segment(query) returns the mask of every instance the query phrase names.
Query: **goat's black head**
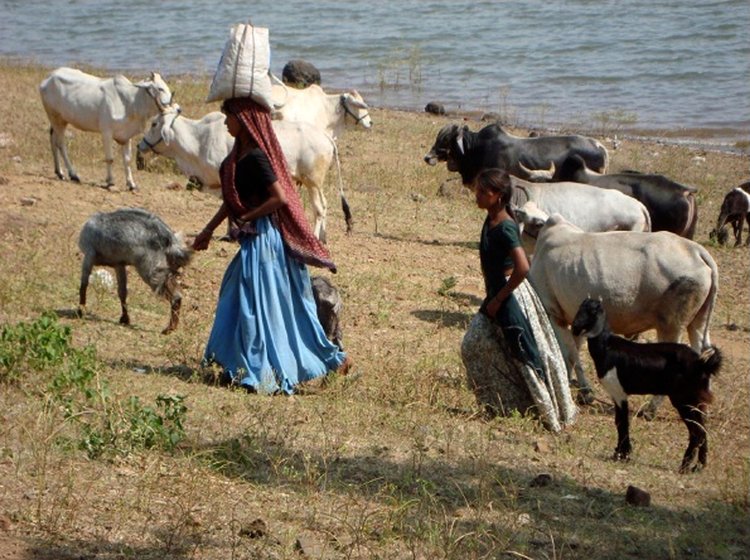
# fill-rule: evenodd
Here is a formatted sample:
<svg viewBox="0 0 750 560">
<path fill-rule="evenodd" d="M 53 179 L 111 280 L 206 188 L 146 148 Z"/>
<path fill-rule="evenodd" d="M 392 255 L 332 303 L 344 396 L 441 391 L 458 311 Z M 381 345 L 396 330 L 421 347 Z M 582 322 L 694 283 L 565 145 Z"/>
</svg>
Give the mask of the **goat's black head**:
<svg viewBox="0 0 750 560">
<path fill-rule="evenodd" d="M 606 315 L 601 300 L 588 297 L 582 302 L 571 326 L 572 334 L 577 337 L 583 335 L 589 338 L 595 337 L 600 334 L 606 325 Z"/>
</svg>

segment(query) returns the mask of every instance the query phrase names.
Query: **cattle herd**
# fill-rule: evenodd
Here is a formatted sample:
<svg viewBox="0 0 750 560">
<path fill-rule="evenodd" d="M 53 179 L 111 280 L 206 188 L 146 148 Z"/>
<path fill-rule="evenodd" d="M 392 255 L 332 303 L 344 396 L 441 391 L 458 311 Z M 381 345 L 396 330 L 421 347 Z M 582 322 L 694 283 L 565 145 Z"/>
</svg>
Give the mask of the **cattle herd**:
<svg viewBox="0 0 750 560">
<path fill-rule="evenodd" d="M 514 192 L 512 202 L 531 261 L 529 277 L 549 313 L 570 371 L 576 371 L 584 399 L 591 390 L 578 358 L 578 347 L 586 335 L 599 376 L 617 406 L 618 458 L 626 458 L 631 448 L 627 434 L 627 394 L 639 392 L 670 396 L 688 426 L 691 442 L 680 470 L 688 470 L 693 454 L 700 454 L 696 468 L 706 465 L 705 431 L 690 427 L 700 422 L 708 399 L 708 377 L 715 372 L 721 360 L 709 337 L 709 324 L 717 293 L 718 269 L 707 249 L 692 240 L 697 224 L 696 188 L 673 181 L 662 175 L 627 171 L 608 173 L 609 153 L 599 141 L 581 135 L 518 137 L 493 123 L 476 132 L 455 124 L 442 127 L 424 161 L 431 166 L 443 161 L 469 188 L 483 169 L 502 168 L 511 174 Z M 98 131 L 102 135 L 107 168 L 106 185 L 112 186 L 112 140 L 121 145 L 127 188 L 137 189 L 130 167 L 132 137 L 147 129 L 138 146 L 139 153 L 152 152 L 175 159 L 181 171 L 211 192 L 220 196 L 218 167 L 233 146 L 221 113 L 212 112 L 197 120 L 185 117 L 159 73 L 135 85 L 122 76 L 103 79 L 69 68 L 58 68 L 41 83 L 39 89 L 50 124 L 50 140 L 56 177 L 64 179 L 61 157 L 71 181 L 80 181 L 65 146 L 65 130 L 68 124 L 85 131 Z M 355 90 L 331 95 L 315 84 L 299 90 L 280 84 L 272 88 L 277 109 L 273 122 L 292 177 L 308 191 L 314 213 L 314 233 L 325 242 L 327 203 L 323 189 L 327 171 L 338 156 L 335 138 L 348 126 L 372 127 L 367 104 Z M 133 209 L 92 216 L 82 229 L 79 243 L 84 255 L 79 307 L 83 313 L 89 274 L 96 264 L 116 268 L 123 323 L 128 323 L 125 265 L 134 265 L 145 282 L 171 302 L 171 318 L 165 333 L 176 328 L 181 301 L 175 273 L 190 261 L 190 250 L 157 216 Z M 685 396 L 679 387 L 655 383 L 627 387 L 635 362 L 623 357 L 607 366 L 602 336 L 611 332 L 630 337 L 655 328 L 658 340 L 682 358 L 652 358 L 658 365 L 669 359 L 671 378 L 700 388 Z M 724 243 L 727 237 L 726 225 L 731 223 L 736 245 L 741 245 L 743 221 L 750 225 L 750 181 L 727 192 L 712 236 Z M 328 306 L 331 336 L 341 341 L 337 317 L 341 304 L 330 282 L 315 291 L 320 304 L 327 297 L 336 296 Z M 606 319 L 606 328 L 583 324 L 581 303 L 593 299 L 600 303 L 599 324 Z M 338 171 L 339 194 L 349 229 L 352 220 Z M 658 351 L 642 344 L 627 348 L 630 353 Z M 655 396 L 647 412 L 653 415 L 660 399 Z M 687 331 L 689 346 L 680 344 L 683 331 Z M 607 350 L 614 356 L 624 351 Z"/>
</svg>

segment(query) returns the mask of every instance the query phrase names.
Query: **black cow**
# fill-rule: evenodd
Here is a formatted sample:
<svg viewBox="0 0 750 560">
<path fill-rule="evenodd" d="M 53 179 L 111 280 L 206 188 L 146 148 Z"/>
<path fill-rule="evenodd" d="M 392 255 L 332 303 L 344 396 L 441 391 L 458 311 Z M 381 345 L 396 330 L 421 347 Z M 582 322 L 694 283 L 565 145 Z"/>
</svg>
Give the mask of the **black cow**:
<svg viewBox="0 0 750 560">
<path fill-rule="evenodd" d="M 726 241 L 726 232 L 723 227 L 728 223 L 731 224 L 735 238 L 735 247 L 741 244 L 742 231 L 745 220 L 750 227 L 750 180 L 733 189 L 725 197 L 722 204 L 717 222 L 716 228 L 711 232 L 710 237 L 717 237 L 723 245 Z M 750 246 L 750 232 L 745 242 Z"/>
<path fill-rule="evenodd" d="M 552 178 L 552 182 L 569 181 L 588 184 L 603 188 L 618 190 L 640 201 L 647 209 L 651 218 L 652 231 L 669 231 L 689 239 L 693 238 L 696 228 L 698 215 L 695 197 L 696 188 L 675 182 L 662 175 L 656 174 L 647 174 L 631 171 L 609 174 L 601 174 L 591 170 L 580 156 L 573 155 L 565 160 L 557 169 Z"/>
<path fill-rule="evenodd" d="M 550 169 L 552 165 L 559 166 L 569 155 L 576 154 L 583 158 L 592 169 L 605 171 L 608 163 L 608 154 L 604 146 L 594 139 L 578 135 L 558 136 L 546 136 L 527 138 L 514 136 L 506 132 L 497 124 L 489 125 L 474 133 L 466 126 L 454 125 L 444 126 L 438 133 L 433 147 L 423 158 L 428 165 L 435 165 L 440 161 L 445 161 L 449 170 L 459 172 L 465 185 L 472 184 L 477 175 L 485 169 L 499 167 L 520 178 L 529 178 L 528 170 Z"/>
</svg>

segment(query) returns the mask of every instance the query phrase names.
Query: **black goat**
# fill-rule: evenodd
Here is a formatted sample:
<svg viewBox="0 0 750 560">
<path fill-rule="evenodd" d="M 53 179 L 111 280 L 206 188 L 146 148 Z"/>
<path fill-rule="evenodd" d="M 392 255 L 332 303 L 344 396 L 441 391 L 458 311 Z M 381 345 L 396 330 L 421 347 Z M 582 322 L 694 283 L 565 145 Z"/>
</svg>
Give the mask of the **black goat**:
<svg viewBox="0 0 750 560">
<path fill-rule="evenodd" d="M 83 254 L 78 315 L 83 316 L 89 277 L 94 266 L 110 266 L 115 268 L 122 311 L 120 324 L 131 324 L 126 304 L 127 292 L 127 280 L 126 265 L 133 265 L 138 273 L 154 292 L 170 301 L 171 307 L 170 322 L 162 333 L 167 334 L 177 327 L 181 302 L 181 296 L 177 279 L 180 268 L 188 265 L 193 251 L 187 247 L 181 237 L 177 235 L 158 217 L 142 209 L 127 208 L 108 213 L 96 213 L 89 218 L 82 228 L 79 239 L 79 246 Z"/>
<path fill-rule="evenodd" d="M 680 468 L 681 473 L 699 470 L 706 465 L 708 446 L 704 422 L 707 405 L 713 398 L 709 388 L 710 378 L 718 372 L 722 362 L 721 354 L 717 348 L 711 346 L 700 355 L 687 345 L 676 343 L 637 343 L 615 335 L 610 331 L 601 301 L 587 298 L 581 305 L 572 323 L 572 331 L 575 336 L 585 335 L 588 340 L 588 348 L 595 365 L 598 378 L 615 403 L 615 423 L 619 434 L 614 456 L 615 460 L 628 460 L 632 448 L 629 435 L 628 395 L 637 394 L 667 395 L 685 423 L 689 433 L 689 443 Z M 697 453 L 697 463 L 691 467 Z"/>
<path fill-rule="evenodd" d="M 717 238 L 722 245 L 726 243 L 728 235 L 724 226 L 728 223 L 731 224 L 735 239 L 735 247 L 741 244 L 743 224 L 746 220 L 750 227 L 750 181 L 748 181 L 730 191 L 725 197 L 722 204 L 716 226 L 710 233 L 710 238 Z M 745 244 L 750 245 L 750 233 L 749 233 Z"/>
</svg>

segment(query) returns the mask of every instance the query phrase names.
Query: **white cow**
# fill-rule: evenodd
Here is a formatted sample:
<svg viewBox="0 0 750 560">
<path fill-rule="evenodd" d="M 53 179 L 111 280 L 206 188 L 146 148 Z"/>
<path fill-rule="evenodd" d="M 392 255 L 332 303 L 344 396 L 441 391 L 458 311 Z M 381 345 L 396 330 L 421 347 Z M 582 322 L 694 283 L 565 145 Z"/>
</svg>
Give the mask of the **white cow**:
<svg viewBox="0 0 750 560">
<path fill-rule="evenodd" d="M 322 129 L 335 138 L 339 136 L 346 124 L 360 125 L 367 129 L 371 128 L 372 122 L 368 112 L 368 107 L 359 93 L 355 90 L 339 94 L 328 94 L 319 86 L 314 84 L 304 89 L 299 89 L 277 84 L 272 88 L 272 98 L 274 103 L 281 106 L 278 110 L 284 121 L 297 121 L 308 122 Z"/>
<path fill-rule="evenodd" d="M 146 121 L 172 103 L 172 94 L 167 84 L 158 73 L 152 73 L 149 79 L 134 84 L 122 75 L 104 79 L 93 76 L 71 68 L 62 67 L 55 70 L 42 81 L 39 88 L 43 104 L 51 125 L 50 138 L 56 177 L 64 179 L 58 156 L 63 157 L 70 179 L 76 182 L 80 181 L 68 155 L 65 140 L 65 131 L 68 123 L 83 131 L 97 131 L 102 134 L 107 168 L 106 186 L 110 188 L 114 183 L 112 169 L 113 158 L 112 147 L 113 140 L 122 146 L 122 154 L 127 186 L 131 191 L 137 188 L 130 169 L 131 151 L 130 139 L 143 131 Z"/>
<path fill-rule="evenodd" d="M 624 232 L 586 233 L 556 214 L 548 220 L 540 230 L 529 276 L 553 323 L 570 371 L 576 366 L 581 389 L 590 391 L 590 386 L 578 362 L 578 348 L 569 328 L 582 301 L 588 297 L 601 298 L 613 332 L 629 337 L 654 328 L 659 341 L 680 342 L 682 329 L 687 329 L 691 347 L 699 353 L 710 345 L 709 324 L 718 289 L 718 269 L 712 257 L 704 247 L 697 243 L 669 232 L 646 233 Z M 654 398 L 647 413 L 654 414 L 659 400 Z"/>
<path fill-rule="evenodd" d="M 234 140 L 226 129 L 224 115 L 219 112 L 209 113 L 199 120 L 190 119 L 181 115 L 179 106 L 174 105 L 155 117 L 138 146 L 138 151 L 145 152 L 150 150 L 158 154 L 175 159 L 181 171 L 187 175 L 197 177 L 205 188 L 221 197 L 219 167 L 232 148 Z M 285 157 L 290 174 L 297 183 L 307 188 L 312 204 L 315 217 L 314 234 L 325 242 L 326 231 L 327 201 L 323 190 L 326 174 L 336 154 L 336 147 L 332 137 L 312 125 L 305 122 L 271 121 Z M 352 218 L 340 183 L 340 194 L 349 229 Z"/>
<path fill-rule="evenodd" d="M 533 228 L 524 227 L 524 220 L 533 217 L 543 221 L 553 214 L 559 214 L 567 220 L 587 232 L 622 231 L 651 231 L 651 223 L 649 213 L 642 203 L 620 192 L 572 182 L 565 182 L 541 184 L 526 181 L 512 176 L 513 191 L 512 204 L 517 207 L 517 214 L 522 227 L 522 242 L 527 253 L 534 254 L 536 241 Z"/>
</svg>

